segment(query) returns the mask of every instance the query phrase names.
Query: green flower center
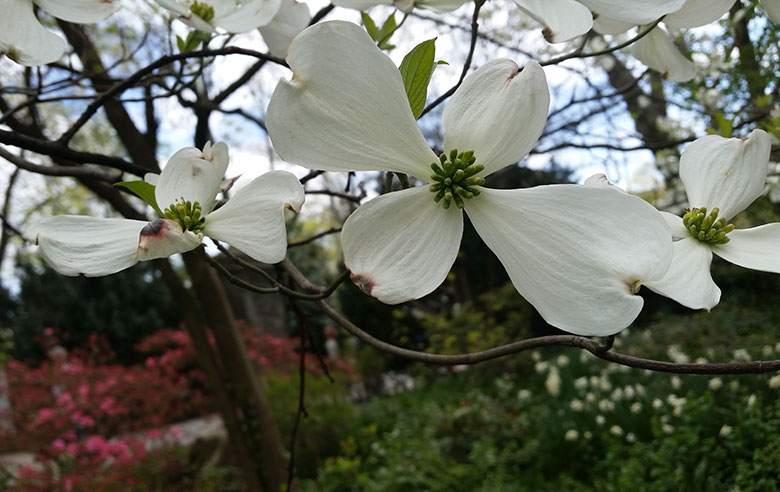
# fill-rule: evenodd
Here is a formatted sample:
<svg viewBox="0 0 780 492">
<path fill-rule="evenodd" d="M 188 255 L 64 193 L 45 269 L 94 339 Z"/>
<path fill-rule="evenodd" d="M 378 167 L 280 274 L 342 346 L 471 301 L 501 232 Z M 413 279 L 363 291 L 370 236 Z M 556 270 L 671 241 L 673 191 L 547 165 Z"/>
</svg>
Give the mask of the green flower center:
<svg viewBox="0 0 780 492">
<path fill-rule="evenodd" d="M 443 153 L 439 156 L 439 163 L 434 163 L 430 165 L 434 173 L 431 177 L 432 183 L 429 190 L 435 194 L 434 201 L 441 204 L 447 210 L 453 202 L 459 208 L 463 208 L 465 204 L 464 200 L 470 199 L 480 194 L 479 189 L 475 187 L 484 184 L 484 178 L 473 176 L 484 169 L 483 165 L 475 164 L 476 159 L 472 151 L 458 153 L 457 149 L 453 149 L 449 154 Z"/>
<path fill-rule="evenodd" d="M 197 202 L 183 201 L 178 201 L 164 210 L 164 218 L 178 222 L 184 231 L 189 230 L 197 234 L 203 230 L 205 223 L 205 217 L 202 217 L 201 205 Z"/>
<path fill-rule="evenodd" d="M 192 12 L 206 22 L 210 22 L 214 17 L 215 13 L 213 7 L 207 3 L 203 2 L 194 1 L 190 7 L 191 12 Z"/>
<path fill-rule="evenodd" d="M 694 238 L 707 244 L 725 244 L 730 240 L 726 235 L 734 229 L 734 224 L 726 224 L 726 219 L 722 218 L 718 219 L 719 210 L 716 206 L 708 215 L 706 208 L 694 208 L 687 211 L 683 216 L 683 222 L 685 227 Z"/>
</svg>

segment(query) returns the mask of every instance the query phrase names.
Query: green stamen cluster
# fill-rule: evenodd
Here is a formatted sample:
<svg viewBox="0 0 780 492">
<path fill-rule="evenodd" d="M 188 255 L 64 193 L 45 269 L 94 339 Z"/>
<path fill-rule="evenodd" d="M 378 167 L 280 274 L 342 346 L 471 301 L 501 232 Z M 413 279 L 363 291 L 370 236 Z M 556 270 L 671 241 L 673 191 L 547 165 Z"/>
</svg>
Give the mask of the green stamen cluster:
<svg viewBox="0 0 780 492">
<path fill-rule="evenodd" d="M 178 222 L 184 231 L 188 230 L 197 233 L 203 230 L 205 222 L 205 217 L 202 217 L 201 205 L 197 202 L 184 201 L 178 202 L 165 209 L 164 214 L 165 218 L 171 220 Z"/>
<path fill-rule="evenodd" d="M 439 156 L 440 163 L 432 163 L 431 167 L 435 174 L 431 176 L 433 182 L 430 186 L 430 191 L 436 194 L 434 198 L 436 203 L 441 202 L 443 208 L 448 209 L 453 201 L 458 208 L 464 208 L 464 199 L 470 199 L 480 194 L 479 189 L 475 187 L 484 184 L 484 178 L 473 176 L 484 169 L 484 165 L 475 165 L 476 159 L 471 151 L 458 153 L 457 149 L 453 149 L 449 154 L 443 153 Z"/>
<path fill-rule="evenodd" d="M 718 219 L 719 210 L 716 206 L 708 215 L 706 208 L 694 208 L 686 212 L 683 217 L 683 222 L 685 227 L 693 237 L 702 242 L 709 244 L 725 244 L 730 240 L 726 235 L 734 229 L 733 224 L 726 224 L 726 219 L 722 218 Z"/>
<path fill-rule="evenodd" d="M 198 16 L 206 22 L 210 22 L 214 18 L 215 12 L 213 7 L 207 3 L 203 2 L 194 1 L 190 7 L 191 12 Z"/>
</svg>

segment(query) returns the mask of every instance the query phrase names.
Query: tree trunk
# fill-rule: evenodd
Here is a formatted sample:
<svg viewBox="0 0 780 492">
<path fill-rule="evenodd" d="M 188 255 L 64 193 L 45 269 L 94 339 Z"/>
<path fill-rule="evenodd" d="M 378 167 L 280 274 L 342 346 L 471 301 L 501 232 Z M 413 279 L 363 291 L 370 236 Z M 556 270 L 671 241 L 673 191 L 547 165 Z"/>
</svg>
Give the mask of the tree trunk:
<svg viewBox="0 0 780 492">
<path fill-rule="evenodd" d="M 260 455 L 255 459 L 262 463 L 263 484 L 268 491 L 279 492 L 285 484 L 287 463 L 283 444 L 265 394 L 266 388 L 251 362 L 239 333 L 225 290 L 216 273 L 207 263 L 203 257 L 207 254 L 200 248 L 183 255 L 186 266 L 192 280 L 193 287 L 213 334 L 227 375 L 232 384 L 243 414 L 243 422 L 250 437 L 255 444 L 255 449 Z"/>
</svg>

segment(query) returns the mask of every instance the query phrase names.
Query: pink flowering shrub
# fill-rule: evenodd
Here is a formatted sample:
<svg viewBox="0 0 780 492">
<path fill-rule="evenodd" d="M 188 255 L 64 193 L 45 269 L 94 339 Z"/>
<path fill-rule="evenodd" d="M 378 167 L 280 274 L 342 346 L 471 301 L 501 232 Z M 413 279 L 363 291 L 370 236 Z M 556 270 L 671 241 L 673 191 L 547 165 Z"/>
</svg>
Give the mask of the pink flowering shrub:
<svg viewBox="0 0 780 492">
<path fill-rule="evenodd" d="M 38 368 L 13 360 L 6 367 L 16 433 L 0 435 L 0 453 L 24 451 L 37 453 L 37 465 L 22 468 L 15 474 L 12 492 L 41 491 L 85 491 L 122 490 L 146 490 L 146 484 L 158 482 L 171 473 L 181 473 L 187 462 L 176 449 L 177 428 L 161 429 L 166 425 L 214 412 L 205 374 L 198 368 L 196 355 L 188 334 L 183 330 L 163 329 L 137 343 L 136 349 L 146 357 L 143 364 L 124 366 L 111 363 L 113 355 L 105 339 L 93 335 L 86 345 L 68 354 L 59 347 L 55 356 Z M 250 357 L 259 369 L 285 379 L 297 373 L 299 365 L 299 340 L 259 333 L 257 328 L 239 324 Z M 305 365 L 315 376 L 324 374 L 319 362 L 313 354 L 306 354 Z M 330 361 L 331 370 L 354 371 L 349 365 L 340 361 Z M 47 337 L 54 338 L 53 330 Z"/>
<path fill-rule="evenodd" d="M 0 452 L 34 450 L 60 439 L 73 442 L 86 435 L 115 436 L 152 428 L 204 414 L 211 410 L 211 403 L 204 391 L 202 382 L 198 385 L 197 374 L 176 373 L 163 365 L 154 366 L 88 365 L 80 358 L 73 355 L 67 363 L 57 366 L 48 362 L 35 369 L 19 362 L 10 362 L 7 368 L 16 434 L 0 438 Z"/>
<path fill-rule="evenodd" d="M 75 442 L 67 442 L 62 439 L 57 439 L 38 455 L 38 464 L 24 466 L 17 473 L 9 492 L 34 492 L 49 491 L 78 492 L 143 491 L 149 490 L 150 485 L 161 486 L 183 472 L 186 465 L 182 460 L 183 455 L 178 447 L 173 446 L 172 435 L 164 436 L 160 435 L 151 440 L 132 435 L 108 440 L 101 436 L 93 435 Z M 161 446 L 156 441 L 167 441 L 168 446 Z"/>
</svg>

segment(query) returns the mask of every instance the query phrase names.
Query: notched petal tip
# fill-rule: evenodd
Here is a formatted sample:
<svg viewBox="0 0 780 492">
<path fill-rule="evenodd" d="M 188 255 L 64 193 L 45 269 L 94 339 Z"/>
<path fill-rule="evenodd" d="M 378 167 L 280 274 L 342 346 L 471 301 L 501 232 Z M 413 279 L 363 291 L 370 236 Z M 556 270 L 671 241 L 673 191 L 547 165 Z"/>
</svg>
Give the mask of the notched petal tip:
<svg viewBox="0 0 780 492">
<path fill-rule="evenodd" d="M 350 278 L 353 283 L 363 292 L 368 295 L 372 295 L 372 292 L 375 286 L 375 283 L 373 279 L 367 275 L 363 274 L 356 274 L 350 271 Z"/>
<path fill-rule="evenodd" d="M 625 282 L 631 295 L 637 295 L 641 287 L 642 280 L 640 279 L 630 279 Z"/>
</svg>

